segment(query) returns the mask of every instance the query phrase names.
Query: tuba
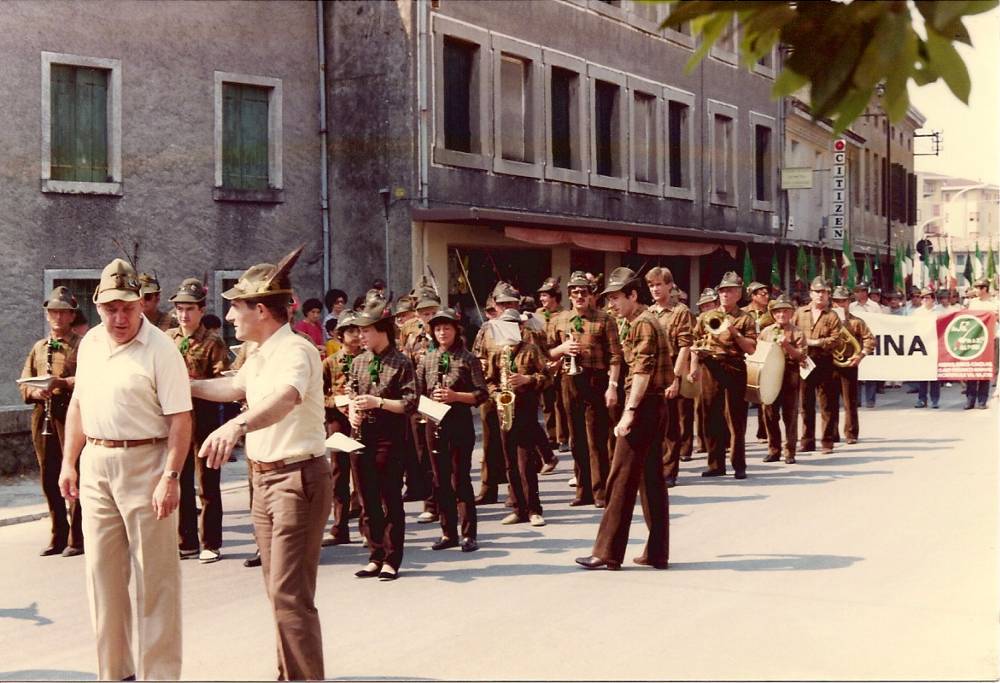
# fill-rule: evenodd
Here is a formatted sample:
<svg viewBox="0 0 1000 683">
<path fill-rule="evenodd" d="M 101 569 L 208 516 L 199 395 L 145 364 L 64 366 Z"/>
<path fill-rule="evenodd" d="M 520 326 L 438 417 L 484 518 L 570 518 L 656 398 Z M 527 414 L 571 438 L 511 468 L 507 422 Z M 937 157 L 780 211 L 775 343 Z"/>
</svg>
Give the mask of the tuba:
<svg viewBox="0 0 1000 683">
<path fill-rule="evenodd" d="M 850 358 L 857 354 L 861 351 L 861 347 L 858 341 L 845 325 L 842 325 L 839 332 L 836 343 L 832 350 L 833 364 L 838 367 L 848 367 Z"/>
<path fill-rule="evenodd" d="M 707 331 L 714 336 L 718 336 L 728 328 L 730 324 L 726 314 L 720 307 L 705 314 L 704 318 Z"/>
<path fill-rule="evenodd" d="M 501 430 L 505 432 L 510 431 L 513 423 L 515 400 L 515 396 L 510 386 L 509 378 L 512 353 L 512 346 L 504 346 L 501 356 L 500 392 L 495 396 Z"/>
</svg>

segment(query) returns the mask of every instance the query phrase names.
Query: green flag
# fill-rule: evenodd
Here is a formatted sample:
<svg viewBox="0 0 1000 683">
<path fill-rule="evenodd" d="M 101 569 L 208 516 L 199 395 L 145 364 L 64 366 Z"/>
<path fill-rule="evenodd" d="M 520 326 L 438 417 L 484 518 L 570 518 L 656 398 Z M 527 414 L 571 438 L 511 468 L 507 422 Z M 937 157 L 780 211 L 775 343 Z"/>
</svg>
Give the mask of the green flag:
<svg viewBox="0 0 1000 683">
<path fill-rule="evenodd" d="M 837 266 L 835 254 L 831 254 L 830 271 L 830 275 L 832 282 L 832 286 L 839 286 L 841 283 L 840 270 Z"/>
<path fill-rule="evenodd" d="M 986 276 L 992 283 L 996 275 L 996 268 L 995 257 L 991 239 L 989 246 L 987 257 L 986 270 Z"/>
<path fill-rule="evenodd" d="M 749 246 L 747 245 L 744 252 L 743 271 L 743 278 L 744 286 L 748 285 L 755 280 L 753 265 L 750 257 Z"/>
<path fill-rule="evenodd" d="M 866 252 L 863 273 L 863 278 L 871 287 L 874 280 L 874 276 L 873 272 L 870 257 Z"/>
<path fill-rule="evenodd" d="M 905 288 L 903 261 L 903 253 L 900 247 L 897 246 L 895 258 L 895 262 L 893 272 L 893 283 L 894 289 L 906 295 Z"/>
<path fill-rule="evenodd" d="M 971 253 L 967 252 L 967 255 L 965 267 L 963 271 L 963 276 L 965 279 L 967 285 L 971 285 L 974 279 L 974 272 L 972 260 L 973 256 Z"/>
<path fill-rule="evenodd" d="M 983 256 L 978 243 L 978 238 L 975 243 L 975 261 L 973 265 L 973 273 L 974 277 L 981 277 L 983 273 Z"/>
<path fill-rule="evenodd" d="M 810 250 L 808 257 L 807 277 L 808 283 L 811 283 L 813 279 L 817 276 L 817 267 L 815 258 L 815 254 Z"/>
<path fill-rule="evenodd" d="M 808 270 L 808 263 L 805 251 L 803 246 L 799 245 L 796 258 L 795 275 L 795 279 L 799 281 L 803 281 L 807 278 Z"/>
<path fill-rule="evenodd" d="M 770 276 L 772 288 L 781 289 L 781 276 L 776 251 L 772 253 L 771 272 Z"/>
</svg>

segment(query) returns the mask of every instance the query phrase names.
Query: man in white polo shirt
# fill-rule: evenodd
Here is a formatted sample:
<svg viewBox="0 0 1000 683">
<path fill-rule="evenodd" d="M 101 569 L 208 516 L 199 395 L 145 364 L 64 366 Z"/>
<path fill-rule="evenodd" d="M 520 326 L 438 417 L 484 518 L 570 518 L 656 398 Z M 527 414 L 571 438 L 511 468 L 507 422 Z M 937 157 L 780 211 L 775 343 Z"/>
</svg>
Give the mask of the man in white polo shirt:
<svg viewBox="0 0 1000 683">
<path fill-rule="evenodd" d="M 251 514 L 260 555 L 266 591 L 273 607 L 277 633 L 278 680 L 320 680 L 325 677 L 320 621 L 314 600 L 322 537 L 331 508 L 332 494 L 331 471 L 325 448 L 325 417 L 321 359 L 315 345 L 295 334 L 288 325 L 287 305 L 292 293 L 288 272 L 301 252 L 301 246 L 276 265 L 259 264 L 248 269 L 223 297 L 232 302 L 226 319 L 234 323 L 237 339 L 256 343 L 236 376 L 190 382 L 193 396 L 221 403 L 246 399 L 249 408 L 208 435 L 197 456 L 206 458 L 206 465 L 217 468 L 226 462 L 235 444 L 245 435 L 254 493 Z"/>
<path fill-rule="evenodd" d="M 142 316 L 138 280 L 133 266 L 117 258 L 104 269 L 94 297 L 103 324 L 90 330 L 79 345 L 75 391 L 68 410 L 60 489 L 67 499 L 81 498 L 84 534 L 87 539 L 86 568 L 88 593 L 97 641 L 99 680 L 148 679 L 159 680 L 178 679 L 181 672 L 181 585 L 175 512 L 179 501 L 179 476 L 190 445 L 192 408 L 186 367 L 170 338 Z M 131 648 L 133 632 L 128 580 L 134 571 L 139 639 L 135 658 Z M 80 458 L 79 486 L 75 468 Z"/>
</svg>

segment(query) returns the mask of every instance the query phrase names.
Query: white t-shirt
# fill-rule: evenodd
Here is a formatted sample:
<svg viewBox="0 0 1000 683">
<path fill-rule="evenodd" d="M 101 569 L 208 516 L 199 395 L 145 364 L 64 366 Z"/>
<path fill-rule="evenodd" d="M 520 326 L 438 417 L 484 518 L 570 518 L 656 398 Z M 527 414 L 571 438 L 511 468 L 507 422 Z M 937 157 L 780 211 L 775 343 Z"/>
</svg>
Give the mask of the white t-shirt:
<svg viewBox="0 0 1000 683">
<path fill-rule="evenodd" d="M 192 407 L 188 374 L 184 360 L 173 341 L 163 332 L 143 317 L 137 335 L 125 345 L 113 346 L 104 326 L 100 325 L 90 329 L 80 344 L 74 394 L 80 408 L 83 430 L 86 436 L 99 439 L 132 440 L 168 437 L 169 425 L 165 416 L 191 411 Z"/>
<path fill-rule="evenodd" d="M 271 395 L 291 385 L 300 399 L 291 412 L 275 424 L 265 428 L 249 432 L 246 436 L 246 450 L 248 457 L 258 462 L 272 462 L 300 455 L 320 455 L 325 453 L 324 401 L 321 359 L 315 346 L 292 331 L 287 323 L 273 333 L 267 340 L 253 350 L 234 378 L 234 383 L 244 391 L 250 409 L 254 408 Z"/>
<path fill-rule="evenodd" d="M 864 305 L 857 301 L 851 302 L 849 306 L 849 312 L 854 313 L 882 313 L 882 307 L 877 303 L 869 299 Z"/>
<path fill-rule="evenodd" d="M 977 297 L 976 298 L 969 300 L 968 310 L 993 311 L 998 311 L 998 301 L 994 298 L 984 301 Z"/>
</svg>

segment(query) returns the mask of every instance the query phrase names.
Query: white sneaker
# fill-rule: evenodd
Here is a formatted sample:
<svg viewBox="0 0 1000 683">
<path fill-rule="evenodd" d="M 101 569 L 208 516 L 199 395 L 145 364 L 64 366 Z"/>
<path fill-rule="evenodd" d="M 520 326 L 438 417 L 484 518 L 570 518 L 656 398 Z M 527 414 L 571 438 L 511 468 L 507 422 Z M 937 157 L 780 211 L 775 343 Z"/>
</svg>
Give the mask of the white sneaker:
<svg viewBox="0 0 1000 683">
<path fill-rule="evenodd" d="M 501 525 L 510 525 L 520 523 L 523 521 L 516 512 L 511 512 L 501 520 Z"/>
<path fill-rule="evenodd" d="M 533 514 L 529 516 L 530 525 L 534 527 L 541 527 L 546 525 L 546 521 L 541 514 Z"/>
<path fill-rule="evenodd" d="M 417 522 L 421 524 L 433 523 L 438 521 L 438 516 L 428 511 L 424 511 L 417 516 Z"/>
<path fill-rule="evenodd" d="M 199 561 L 204 564 L 216 562 L 220 560 L 222 556 L 220 551 L 205 548 L 199 553 Z"/>
<path fill-rule="evenodd" d="M 568 484 L 570 488 L 576 488 L 577 486 L 577 481 L 576 477 L 571 477 L 568 483 Z"/>
</svg>

